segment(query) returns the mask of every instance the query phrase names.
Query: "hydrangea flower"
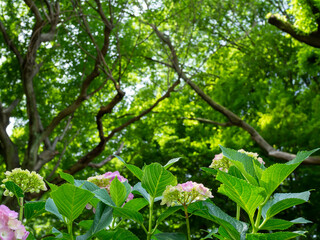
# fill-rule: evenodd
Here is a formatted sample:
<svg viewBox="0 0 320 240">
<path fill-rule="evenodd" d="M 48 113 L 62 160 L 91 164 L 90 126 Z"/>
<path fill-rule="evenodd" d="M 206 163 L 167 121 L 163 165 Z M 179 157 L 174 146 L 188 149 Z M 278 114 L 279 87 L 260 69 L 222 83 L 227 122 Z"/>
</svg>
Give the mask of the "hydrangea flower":
<svg viewBox="0 0 320 240">
<path fill-rule="evenodd" d="M 111 183 L 116 176 L 120 182 L 128 182 L 128 180 L 122 176 L 121 177 L 120 173 L 117 171 L 113 172 L 107 172 L 104 174 L 91 177 L 90 177 L 86 180 L 95 184 L 99 187 L 101 188 L 105 188 L 108 192 L 110 195 L 110 189 Z M 126 202 L 127 202 L 133 199 L 134 196 L 131 192 L 126 200 Z"/>
<path fill-rule="evenodd" d="M 242 149 L 238 150 L 238 152 L 244 153 L 249 156 L 259 161 L 261 164 L 265 164 L 265 163 L 261 157 L 258 157 L 258 153 L 248 152 Z"/>
<path fill-rule="evenodd" d="M 8 207 L 4 205 L 0 205 L 0 239 L 3 240 L 17 240 L 19 239 L 26 240 L 29 234 L 29 233 L 17 218 L 18 217 L 18 213 L 9 209 Z"/>
<path fill-rule="evenodd" d="M 188 182 L 174 186 L 168 185 L 163 193 L 163 198 L 161 204 L 162 205 L 167 204 L 167 206 L 173 206 L 180 205 L 187 206 L 191 203 L 196 201 L 205 200 L 208 198 L 213 198 L 211 191 L 202 184 L 199 184 L 195 182 L 189 181 Z"/>
<path fill-rule="evenodd" d="M 212 161 L 211 165 L 209 167 L 211 168 L 218 169 L 227 173 L 231 165 L 232 167 L 232 162 L 226 157 L 221 153 L 219 154 L 215 155 L 215 157 Z M 266 164 L 260 156 L 259 158 L 257 153 L 249 152 L 248 152 L 242 149 L 238 150 L 238 151 L 258 160 L 261 164 Z"/>
<path fill-rule="evenodd" d="M 222 171 L 227 172 L 231 165 L 232 164 L 229 159 L 224 156 L 223 153 L 221 153 L 214 156 L 216 157 L 212 160 L 211 166 L 210 164 L 209 168 L 211 168 L 218 169 Z"/>
<path fill-rule="evenodd" d="M 5 173 L 6 177 L 2 182 L 12 181 L 22 189 L 24 193 L 28 192 L 33 193 L 39 193 L 40 191 L 41 190 L 46 191 L 47 189 L 45 183 L 40 175 L 33 171 L 31 172 L 28 170 L 22 170 L 21 168 L 17 168 L 10 171 L 6 171 Z M 2 193 L 6 196 L 11 196 L 11 198 L 14 194 L 7 189 L 6 190 L 5 184 L 2 184 L 1 187 L 5 189 L 4 193 Z"/>
</svg>

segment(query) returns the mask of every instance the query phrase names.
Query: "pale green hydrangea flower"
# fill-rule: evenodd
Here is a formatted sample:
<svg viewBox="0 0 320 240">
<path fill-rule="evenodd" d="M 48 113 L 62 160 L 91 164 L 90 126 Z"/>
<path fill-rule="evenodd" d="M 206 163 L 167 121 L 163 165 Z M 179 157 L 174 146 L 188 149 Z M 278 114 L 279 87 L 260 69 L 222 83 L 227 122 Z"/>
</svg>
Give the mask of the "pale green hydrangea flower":
<svg viewBox="0 0 320 240">
<path fill-rule="evenodd" d="M 205 200 L 208 198 L 213 198 L 211 191 L 202 184 L 199 184 L 195 182 L 189 181 L 188 182 L 181 184 L 176 185 L 178 186 L 170 186 L 172 185 L 167 186 L 164 192 L 163 193 L 163 198 L 161 204 L 162 205 L 167 204 L 167 206 L 173 206 L 180 205 L 187 206 L 191 203 L 197 201 Z"/>
<path fill-rule="evenodd" d="M 16 168 L 11 171 L 7 171 L 5 172 L 6 178 L 2 180 L 3 184 L 0 186 L 5 189 L 4 193 L 2 193 L 6 196 L 14 196 L 14 194 L 7 189 L 6 188 L 4 183 L 8 181 L 12 181 L 13 182 L 21 188 L 24 193 L 30 192 L 31 193 L 39 193 L 40 191 L 41 190 L 46 191 L 47 189 L 42 177 L 34 171 L 30 172 L 29 170 L 23 170 L 20 168 Z"/>
<path fill-rule="evenodd" d="M 257 160 L 262 164 L 266 164 L 265 163 L 262 158 L 258 156 L 258 153 L 248 152 L 242 149 L 238 150 L 238 152 L 244 153 L 249 156 Z"/>
<path fill-rule="evenodd" d="M 218 169 L 227 173 L 231 165 L 232 167 L 232 162 L 226 157 L 221 153 L 219 154 L 215 155 L 215 157 L 212 161 L 211 165 L 208 167 L 211 168 Z M 262 158 L 258 156 L 258 153 L 248 152 L 242 149 L 241 149 L 237 151 L 245 154 L 257 160 L 262 164 L 266 164 L 265 163 Z"/>
<path fill-rule="evenodd" d="M 209 168 L 211 168 L 218 169 L 222 171 L 227 172 L 231 165 L 232 164 L 228 158 L 223 155 L 223 153 L 221 153 L 214 156 L 216 157 L 212 160 L 211 166 L 210 164 Z"/>
</svg>

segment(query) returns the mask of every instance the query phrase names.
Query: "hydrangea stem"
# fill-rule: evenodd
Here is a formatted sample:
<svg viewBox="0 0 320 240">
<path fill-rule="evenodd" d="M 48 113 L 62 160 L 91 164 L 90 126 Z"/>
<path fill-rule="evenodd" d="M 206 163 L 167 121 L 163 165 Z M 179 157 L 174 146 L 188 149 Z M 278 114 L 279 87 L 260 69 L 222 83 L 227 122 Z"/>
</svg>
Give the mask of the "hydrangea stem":
<svg viewBox="0 0 320 240">
<path fill-rule="evenodd" d="M 24 199 L 25 198 L 21 197 L 18 199 L 20 208 L 19 215 L 19 221 L 21 221 L 21 223 L 23 219 L 24 207 Z"/>
<path fill-rule="evenodd" d="M 187 207 L 186 205 L 183 205 L 186 219 L 187 230 L 188 240 L 191 240 L 191 236 L 190 227 L 189 218 L 188 214 Z"/>
<path fill-rule="evenodd" d="M 74 240 L 72 227 L 73 223 L 72 220 L 71 222 L 67 224 L 68 229 L 68 233 L 70 237 L 71 240 Z"/>
<path fill-rule="evenodd" d="M 147 240 L 151 240 L 151 236 L 153 232 L 152 229 L 152 224 L 153 212 L 154 198 L 152 198 L 150 199 L 149 212 L 149 223 L 147 236 Z"/>
<path fill-rule="evenodd" d="M 240 220 L 240 207 L 237 203 L 236 217 L 237 220 Z"/>
</svg>

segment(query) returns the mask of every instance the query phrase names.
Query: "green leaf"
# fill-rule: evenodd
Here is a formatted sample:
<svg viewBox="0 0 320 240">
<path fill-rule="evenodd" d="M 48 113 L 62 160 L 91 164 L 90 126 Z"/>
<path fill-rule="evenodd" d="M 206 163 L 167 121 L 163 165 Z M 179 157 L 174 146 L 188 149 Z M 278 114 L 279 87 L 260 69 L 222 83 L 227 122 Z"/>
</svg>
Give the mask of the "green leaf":
<svg viewBox="0 0 320 240">
<path fill-rule="evenodd" d="M 123 183 L 120 182 L 116 176 L 112 181 L 110 187 L 110 194 L 111 198 L 116 205 L 116 206 L 121 207 L 125 201 L 126 200 L 127 192 L 126 188 Z"/>
<path fill-rule="evenodd" d="M 265 188 L 268 195 L 271 195 L 277 188 L 294 170 L 308 157 L 313 153 L 319 149 L 315 149 L 311 151 L 303 151 L 298 153 L 295 159 L 294 159 L 290 161 L 285 164 L 275 164 L 266 169 L 262 174 L 260 183 L 261 187 Z"/>
<path fill-rule="evenodd" d="M 245 179 L 240 171 L 235 166 L 231 166 L 228 171 L 228 175 L 229 174 L 240 179 L 246 180 Z"/>
<path fill-rule="evenodd" d="M 89 230 L 91 227 L 93 223 L 93 220 L 83 220 L 79 222 L 78 225 L 80 227 L 86 230 Z"/>
<path fill-rule="evenodd" d="M 280 193 L 274 194 L 274 195 L 265 205 L 262 209 L 262 214 L 263 218 L 270 218 L 282 211 L 293 206 L 304 203 L 308 201 L 310 196 L 310 191 L 305 191 L 307 192 L 295 193 Z"/>
<path fill-rule="evenodd" d="M 164 165 L 164 168 L 167 169 L 171 167 L 174 163 L 178 162 L 181 158 L 180 156 L 179 158 L 175 158 L 168 161 L 167 164 Z"/>
<path fill-rule="evenodd" d="M 185 240 L 187 239 L 185 235 L 182 233 L 168 233 L 162 232 L 164 233 L 161 233 L 154 235 L 157 239 L 158 240 Z"/>
<path fill-rule="evenodd" d="M 58 189 L 58 186 L 49 182 L 45 180 L 45 181 L 48 185 L 50 187 L 51 191 L 54 191 Z"/>
<path fill-rule="evenodd" d="M 141 194 L 149 203 L 150 201 L 150 196 L 148 192 L 142 187 L 141 182 L 139 182 L 133 187 L 132 192 L 134 194 Z"/>
<path fill-rule="evenodd" d="M 270 219 L 259 229 L 264 230 L 285 230 L 292 226 L 292 225 L 297 224 L 301 224 L 312 223 L 312 222 L 303 218 L 298 218 L 291 221 L 289 221 L 281 219 Z"/>
<path fill-rule="evenodd" d="M 270 219 L 258 230 L 285 230 L 295 224 L 291 222 L 286 220 L 280 219 Z"/>
<path fill-rule="evenodd" d="M 218 207 L 209 201 L 204 201 L 206 202 L 197 202 L 190 204 L 187 211 L 193 214 L 210 220 L 218 224 L 225 229 L 226 232 L 228 233 L 229 239 L 234 240 L 239 240 L 244 238 L 244 234 L 246 233 L 248 229 L 248 225 L 245 223 L 237 220 L 230 216 L 224 212 Z"/>
<path fill-rule="evenodd" d="M 97 191 L 95 190 L 101 189 L 98 186 L 93 183 L 89 182 L 85 180 L 74 180 L 74 185 L 77 187 L 81 187 L 83 189 L 88 190 L 92 192 Z"/>
<path fill-rule="evenodd" d="M 17 197 L 15 198 L 19 198 L 17 199 L 24 197 L 24 194 L 22 189 L 16 184 L 12 181 L 9 181 L 5 182 L 5 187 Z"/>
<path fill-rule="evenodd" d="M 97 207 L 96 210 L 94 219 L 91 227 L 88 232 L 84 235 L 80 236 L 75 239 L 80 240 L 85 240 L 89 239 L 96 234 L 107 227 L 108 226 L 109 226 L 112 221 L 113 213 L 112 215 L 113 209 L 113 208 L 101 202 L 99 202 Z"/>
<path fill-rule="evenodd" d="M 61 171 L 59 174 L 61 178 L 72 184 L 74 184 L 75 181 L 73 176 L 67 173 Z"/>
<path fill-rule="evenodd" d="M 117 206 L 116 205 L 111 198 L 106 189 L 100 189 L 99 187 L 99 189 L 93 192 L 94 193 L 96 198 L 97 198 L 104 203 L 109 206 L 113 207 Z"/>
<path fill-rule="evenodd" d="M 123 163 L 124 163 L 127 168 L 141 181 L 142 180 L 143 172 L 141 169 L 136 166 L 131 164 L 127 164 L 122 158 L 116 155 L 114 156 L 116 157 Z"/>
<path fill-rule="evenodd" d="M 147 191 L 153 198 L 161 196 L 167 185 L 173 185 L 175 186 L 177 183 L 176 177 L 172 175 L 172 173 L 168 171 L 162 166 L 158 163 L 153 163 L 145 167 L 144 172 L 141 183 L 143 188 L 145 188 Z"/>
<path fill-rule="evenodd" d="M 312 221 L 310 221 L 301 217 L 293 220 L 290 221 L 296 224 L 303 224 L 312 223 Z"/>
<path fill-rule="evenodd" d="M 157 223 L 159 223 L 166 219 L 168 217 L 173 214 L 180 209 L 184 209 L 183 208 L 182 206 L 176 206 L 168 208 L 162 213 L 161 214 L 157 220 Z"/>
<path fill-rule="evenodd" d="M 212 239 L 212 237 L 215 237 L 220 240 L 225 240 L 225 238 L 217 234 L 218 233 L 218 229 L 214 229 L 213 231 L 208 233 L 208 235 L 207 235 L 203 238 L 201 238 L 201 240 L 208 239 Z"/>
<path fill-rule="evenodd" d="M 51 193 L 51 196 L 57 207 L 60 213 L 64 216 L 70 221 L 74 221 L 82 212 L 88 202 L 93 198 L 94 194 L 87 190 L 82 189 L 78 187 L 74 186 L 70 184 L 64 184 L 61 186 L 55 191 Z"/>
<path fill-rule="evenodd" d="M 102 231 L 100 232 L 96 235 L 99 239 L 104 240 L 139 240 L 139 238 L 131 232 L 128 230 L 120 228 L 116 229 L 118 230 L 112 231 Z"/>
<path fill-rule="evenodd" d="M 64 222 L 63 216 L 59 213 L 58 209 L 54 202 L 52 198 L 48 198 L 45 205 L 45 210 L 53 214 L 59 218 L 60 220 Z"/>
<path fill-rule="evenodd" d="M 295 238 L 299 236 L 303 236 L 303 234 L 296 232 L 277 232 L 275 233 L 270 233 L 264 234 L 260 233 L 252 234 L 247 234 L 246 240 L 286 240 Z"/>
<path fill-rule="evenodd" d="M 286 163 L 288 165 L 296 164 L 299 163 L 299 164 L 301 163 L 307 158 L 315 152 L 319 150 L 320 150 L 320 148 L 318 148 L 308 151 L 302 151 L 297 153 L 296 157 L 292 160 Z"/>
<path fill-rule="evenodd" d="M 97 207 L 92 227 L 92 234 L 94 234 L 98 232 L 103 229 L 104 229 L 108 226 L 109 226 L 112 221 L 112 216 L 113 208 L 101 202 L 99 202 Z"/>
<path fill-rule="evenodd" d="M 125 187 L 126 191 L 126 195 L 125 199 L 127 199 L 132 190 L 132 188 L 130 184 L 129 185 L 128 181 L 125 181 L 122 183 Z"/>
<path fill-rule="evenodd" d="M 142 214 L 137 211 L 131 209 L 125 208 L 115 207 L 113 211 L 114 215 L 117 216 L 121 217 L 125 219 L 130 219 L 135 221 L 141 224 L 143 224 L 143 218 Z"/>
<path fill-rule="evenodd" d="M 32 201 L 34 202 L 29 202 L 25 203 L 24 208 L 24 215 L 27 220 L 28 220 L 33 217 L 38 216 L 45 212 L 45 206 L 46 202 L 44 201 Z"/>
<path fill-rule="evenodd" d="M 215 176 L 216 174 L 217 176 L 218 171 L 215 169 L 205 167 L 201 167 L 201 171 L 202 170 L 206 172 Z"/>
<path fill-rule="evenodd" d="M 148 205 L 149 203 L 146 199 L 142 198 L 135 198 L 126 203 L 123 207 L 125 209 L 129 209 L 138 211 Z"/>
<path fill-rule="evenodd" d="M 221 181 L 223 184 L 219 187 L 218 192 L 223 194 L 227 196 L 245 210 L 248 214 L 251 219 L 253 219 L 254 214 L 256 210 L 264 201 L 266 196 L 265 191 L 263 188 L 255 186 L 243 180 L 230 175 L 221 171 L 220 170 L 217 176 L 217 180 Z"/>
<path fill-rule="evenodd" d="M 242 174 L 248 182 L 256 186 L 258 186 L 258 179 L 254 165 L 254 163 L 255 159 L 245 154 L 232 149 L 226 148 L 222 146 L 220 146 L 224 156 L 230 159 L 230 160 L 233 164 Z"/>
</svg>

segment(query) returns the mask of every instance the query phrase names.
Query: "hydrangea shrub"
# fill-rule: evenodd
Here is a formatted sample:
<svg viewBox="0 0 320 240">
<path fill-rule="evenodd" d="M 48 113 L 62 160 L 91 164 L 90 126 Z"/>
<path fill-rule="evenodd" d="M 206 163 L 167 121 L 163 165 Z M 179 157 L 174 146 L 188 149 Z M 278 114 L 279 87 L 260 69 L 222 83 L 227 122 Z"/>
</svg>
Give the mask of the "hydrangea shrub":
<svg viewBox="0 0 320 240">
<path fill-rule="evenodd" d="M 91 177 L 86 180 L 79 180 L 64 172 L 60 173 L 61 178 L 68 182 L 58 186 L 49 183 L 51 191 L 46 202 L 40 201 L 26 202 L 24 211 L 26 219 L 37 216 L 46 211 L 54 215 L 66 225 L 66 231 L 62 231 L 52 228 L 52 234 L 44 240 L 55 239 L 82 240 L 97 239 L 101 240 L 110 239 L 118 240 L 127 239 L 138 240 L 139 238 L 123 226 L 123 222 L 133 221 L 140 225 L 145 233 L 140 239 L 155 240 L 170 239 L 185 240 L 194 237 L 190 230 L 189 217 L 195 215 L 206 218 L 220 227 L 216 229 L 205 229 L 209 234 L 203 239 L 258 240 L 285 240 L 303 236 L 303 232 L 299 231 L 293 232 L 288 230 L 293 224 L 303 224 L 311 222 L 301 217 L 293 220 L 278 219 L 277 214 L 290 207 L 307 202 L 310 195 L 309 191 L 298 193 L 275 193 L 279 185 L 308 157 L 314 152 L 318 150 L 299 152 L 295 159 L 285 164 L 275 164 L 269 167 L 265 167 L 265 162 L 255 153 L 221 147 L 222 153 L 216 155 L 209 168 L 203 166 L 202 170 L 210 174 L 221 183 L 217 191 L 236 203 L 235 217 L 228 215 L 219 207 L 212 202 L 213 195 L 210 189 L 199 183 L 189 181 L 178 184 L 176 178 L 168 169 L 180 159 L 173 159 L 164 165 L 153 163 L 146 165 L 141 169 L 136 166 L 126 163 L 122 158 L 117 157 L 140 181 L 132 187 L 126 178 L 117 171 Z M 0 207 L 0 240 L 7 239 L 35 239 L 22 224 L 24 194 L 28 192 L 37 192 L 46 189 L 42 177 L 26 170 L 17 169 L 7 173 L 2 185 L 8 196 L 16 196 L 19 202 L 20 212 L 18 221 L 18 213 L 12 211 L 2 204 Z M 169 233 L 161 232 L 161 224 L 173 214 L 177 214 L 182 211 L 185 217 L 187 230 L 186 234 L 182 233 Z M 89 204 L 95 207 L 95 214 L 91 213 L 91 218 L 77 223 L 78 218 Z M 157 202 L 165 209 L 159 216 L 154 210 L 154 206 Z M 75 236 L 74 225 L 78 227 L 77 232 L 81 231 L 83 235 Z M 141 210 L 147 208 L 148 216 L 142 214 Z M 246 215 L 241 218 L 240 213 Z M 249 221 L 243 223 L 244 218 Z"/>
</svg>

